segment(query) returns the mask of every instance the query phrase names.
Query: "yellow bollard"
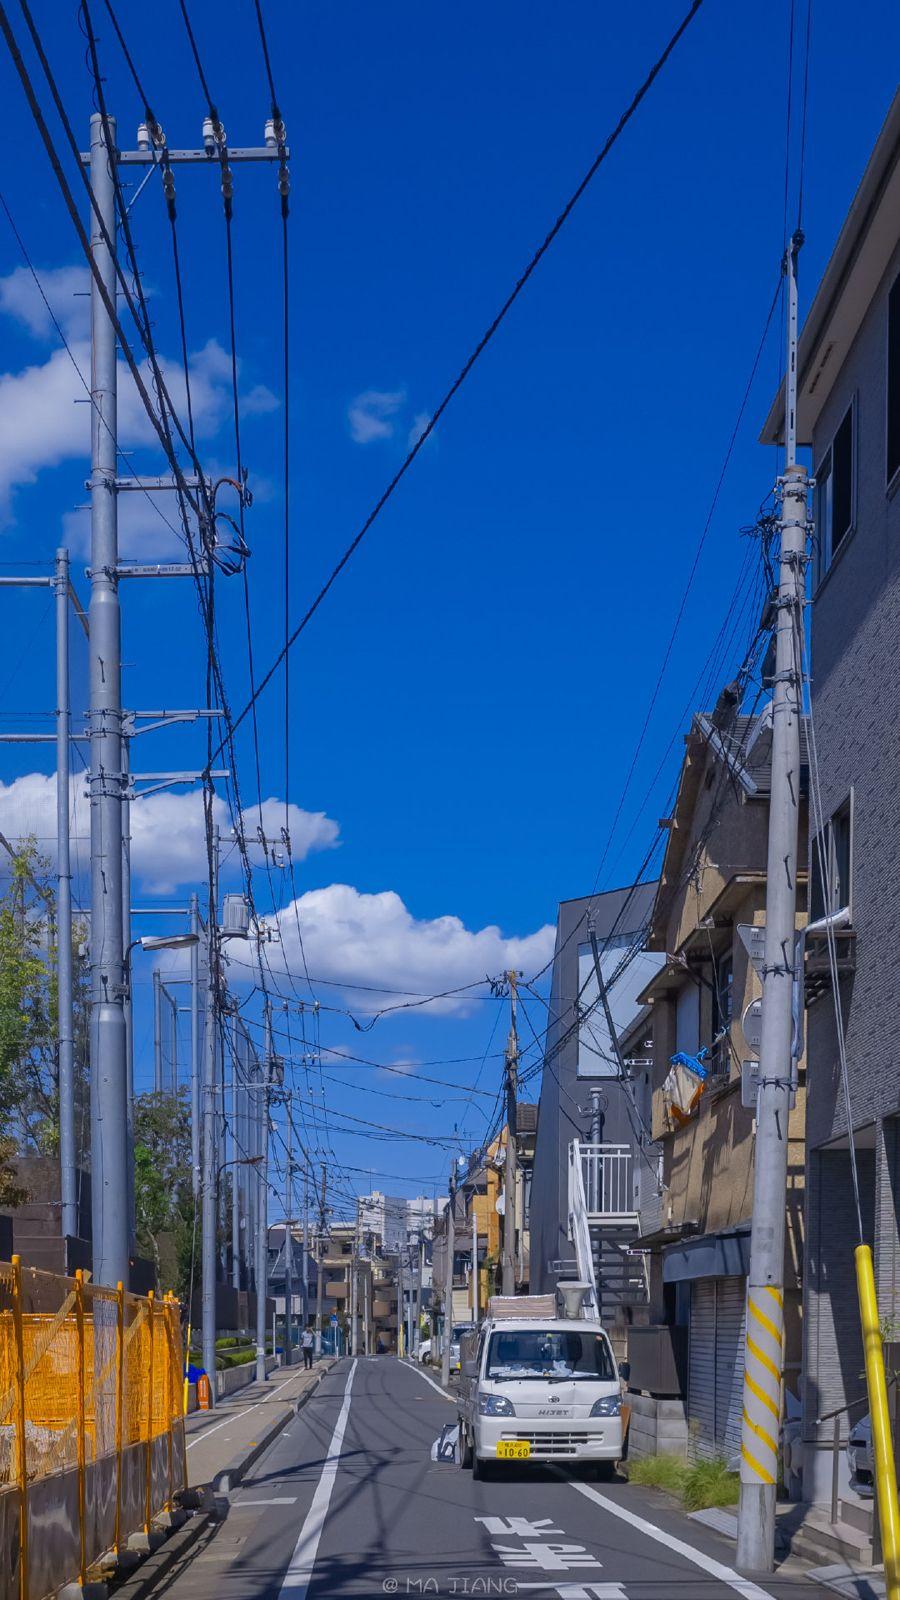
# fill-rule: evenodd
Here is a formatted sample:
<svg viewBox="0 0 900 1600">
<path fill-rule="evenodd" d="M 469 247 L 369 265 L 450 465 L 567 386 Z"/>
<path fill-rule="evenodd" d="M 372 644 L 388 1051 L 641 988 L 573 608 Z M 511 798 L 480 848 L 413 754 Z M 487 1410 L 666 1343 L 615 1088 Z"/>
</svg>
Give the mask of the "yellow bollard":
<svg viewBox="0 0 900 1600">
<path fill-rule="evenodd" d="M 855 1249 L 857 1281 L 864 1349 L 867 1388 L 871 1419 L 878 1513 L 884 1563 L 887 1600 L 900 1600 L 900 1514 L 898 1510 L 897 1486 L 883 1353 L 871 1249 L 864 1244 Z"/>
<path fill-rule="evenodd" d="M 16 1474 L 20 1495 L 20 1512 L 19 1591 L 21 1600 L 29 1600 L 28 1493 L 26 1424 L 26 1392 L 21 1261 L 15 1253 L 12 1257 L 13 1284 L 12 1289 L 14 1336 L 15 1340 L 16 1440 Z"/>
</svg>

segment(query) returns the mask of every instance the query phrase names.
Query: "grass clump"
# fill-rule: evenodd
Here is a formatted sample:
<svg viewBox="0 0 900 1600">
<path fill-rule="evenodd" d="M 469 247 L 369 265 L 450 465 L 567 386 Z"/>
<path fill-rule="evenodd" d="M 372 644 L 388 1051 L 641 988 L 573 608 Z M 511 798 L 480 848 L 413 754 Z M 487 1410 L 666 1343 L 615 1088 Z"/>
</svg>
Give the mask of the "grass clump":
<svg viewBox="0 0 900 1600">
<path fill-rule="evenodd" d="M 687 1471 L 687 1463 L 676 1455 L 661 1454 L 642 1458 L 628 1462 L 628 1471 L 629 1481 L 648 1487 L 658 1488 L 677 1496 L 681 1496 L 682 1488 Z"/>
<path fill-rule="evenodd" d="M 737 1503 L 739 1496 L 739 1474 L 729 1470 L 726 1461 L 721 1458 L 696 1462 L 685 1472 L 681 1494 L 686 1510 L 692 1511 L 715 1507 L 726 1507 Z"/>
<path fill-rule="evenodd" d="M 628 1462 L 629 1481 L 648 1487 L 658 1488 L 680 1499 L 687 1512 L 736 1504 L 739 1496 L 739 1474 L 730 1471 L 724 1459 L 701 1460 L 691 1463 L 675 1455 L 661 1454 Z"/>
</svg>

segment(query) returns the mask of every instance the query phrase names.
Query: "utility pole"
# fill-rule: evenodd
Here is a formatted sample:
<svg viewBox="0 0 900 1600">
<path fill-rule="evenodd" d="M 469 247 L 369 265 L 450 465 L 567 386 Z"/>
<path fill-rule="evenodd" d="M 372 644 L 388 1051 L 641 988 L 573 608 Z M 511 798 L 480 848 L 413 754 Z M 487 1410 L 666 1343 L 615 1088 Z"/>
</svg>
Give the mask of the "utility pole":
<svg viewBox="0 0 900 1600">
<path fill-rule="evenodd" d="M 78 1236 L 76 1181 L 76 1154 L 71 879 L 69 818 L 70 798 L 70 773 L 69 750 L 70 726 L 68 608 L 69 604 L 69 561 L 67 549 L 61 548 L 56 551 L 55 593 L 56 623 L 56 673 L 57 703 L 56 717 L 57 883 L 58 1088 L 59 1098 L 61 1190 L 61 1231 L 64 1236 Z"/>
<path fill-rule="evenodd" d="M 217 826 L 212 829 L 210 872 L 210 898 L 207 923 L 207 986 L 203 1062 L 203 1121 L 201 1211 L 201 1252 L 202 1346 L 203 1364 L 209 1380 L 211 1405 L 216 1406 L 215 1342 L 216 1338 L 217 1216 L 218 1120 L 216 1109 L 216 1051 L 215 1047 L 218 1007 L 218 888 L 219 830 Z"/>
<path fill-rule="evenodd" d="M 123 794 L 120 609 L 118 590 L 117 488 L 117 367 L 115 331 L 93 274 L 91 284 L 91 589 L 89 615 L 91 893 L 91 1043 L 93 1278 L 97 1284 L 109 1286 L 129 1282 L 128 1115 L 122 886 Z M 110 301 L 116 304 L 116 265 L 111 244 L 117 238 L 114 169 L 117 160 L 115 119 L 95 113 L 90 120 L 90 182 L 99 217 L 92 208 L 90 224 L 92 258 Z"/>
<path fill-rule="evenodd" d="M 326 1192 L 327 1172 L 325 1163 L 321 1163 L 321 1192 L 319 1214 L 319 1235 L 317 1243 L 317 1299 L 316 1322 L 316 1354 L 319 1358 L 322 1353 L 323 1289 L 324 1272 L 323 1267 L 326 1212 Z"/>
<path fill-rule="evenodd" d="M 517 1154 L 516 1148 L 517 1064 L 518 1056 L 517 1033 L 517 973 L 511 970 L 506 974 L 510 990 L 510 1026 L 506 1051 L 506 1137 L 504 1183 L 504 1204 L 502 1250 L 502 1292 L 505 1297 L 515 1295 L 515 1259 Z"/>
<path fill-rule="evenodd" d="M 406 1307 L 404 1277 L 404 1265 L 403 1244 L 401 1243 L 398 1253 L 398 1353 L 401 1357 L 406 1354 Z"/>
<path fill-rule="evenodd" d="M 419 1236 L 418 1266 L 416 1304 L 415 1335 L 416 1346 L 417 1350 L 421 1339 L 422 1299 L 425 1245 L 424 1236 L 421 1232 Z"/>
<path fill-rule="evenodd" d="M 358 1259 L 358 1239 L 354 1237 L 351 1257 L 350 1306 L 350 1354 L 355 1358 L 358 1354 L 358 1304 L 359 1282 Z"/>
<path fill-rule="evenodd" d="M 455 1219 L 456 1165 L 455 1161 L 451 1164 L 449 1184 L 449 1198 L 446 1243 L 443 1335 L 441 1348 L 442 1358 L 442 1383 L 445 1388 L 449 1385 L 450 1369 L 450 1345 L 453 1317 L 453 1273 L 455 1250 Z"/>
<path fill-rule="evenodd" d="M 747 1304 L 737 1563 L 744 1570 L 771 1572 L 774 1568 L 775 1508 L 782 1377 L 784 1258 L 789 1119 L 794 1070 L 792 1058 L 792 997 L 797 956 L 795 934 L 800 772 L 800 735 L 802 700 L 800 642 L 802 636 L 807 534 L 807 472 L 796 461 L 797 313 L 797 256 L 803 240 L 799 230 L 792 238 L 785 261 L 788 284 L 788 344 L 785 389 L 785 464 L 781 487 L 781 542 L 773 706 L 760 1068 L 756 1116 L 755 1169 Z"/>
<path fill-rule="evenodd" d="M 292 1223 L 293 1201 L 293 1131 L 292 1104 L 288 1096 L 286 1176 L 286 1196 L 285 1205 L 286 1223 L 285 1246 L 285 1365 L 291 1365 L 293 1348 L 292 1339 L 294 1286 L 293 1285 L 293 1244 Z"/>
<path fill-rule="evenodd" d="M 195 1206 L 199 1197 L 200 1188 L 201 1108 L 200 1078 L 199 951 L 200 921 L 197 894 L 193 892 L 190 897 L 190 932 L 195 940 L 190 949 L 190 997 L 191 1081 L 191 1142 L 192 1188 Z"/>
<path fill-rule="evenodd" d="M 302 1277 L 302 1309 L 303 1329 L 307 1328 L 309 1321 L 308 1286 L 309 1238 L 308 1217 L 308 1171 L 305 1167 L 304 1172 L 303 1201 L 303 1236 Z"/>
<path fill-rule="evenodd" d="M 238 1021 L 236 1012 L 232 1018 L 231 1031 L 232 1046 L 230 1052 L 231 1102 L 231 1159 L 230 1164 L 231 1188 L 232 1287 L 238 1292 L 242 1287 L 241 1210 L 241 1169 L 242 1153 L 240 1147 L 241 1105 L 247 1090 L 240 1080 L 237 1044 L 238 1030 Z"/>
<path fill-rule="evenodd" d="M 269 1098 L 273 1067 L 271 1003 L 266 996 L 265 1007 L 265 1056 L 260 1068 L 257 1116 L 260 1129 L 257 1232 L 256 1246 L 256 1378 L 258 1382 L 266 1381 L 266 1325 L 265 1318 L 268 1268 L 268 1156 L 269 1134 Z"/>
<path fill-rule="evenodd" d="M 156 1095 L 161 1094 L 163 1086 L 162 1053 L 162 1019 L 161 976 L 158 968 L 154 966 L 153 973 L 154 1040 L 154 1088 Z"/>
<path fill-rule="evenodd" d="M 471 1227 L 472 1241 L 471 1245 L 472 1257 L 473 1312 L 473 1323 L 477 1325 L 479 1318 L 479 1287 L 478 1244 L 478 1233 L 477 1216 L 475 1208 L 475 1197 L 473 1193 L 472 1200 L 472 1216 Z"/>
</svg>

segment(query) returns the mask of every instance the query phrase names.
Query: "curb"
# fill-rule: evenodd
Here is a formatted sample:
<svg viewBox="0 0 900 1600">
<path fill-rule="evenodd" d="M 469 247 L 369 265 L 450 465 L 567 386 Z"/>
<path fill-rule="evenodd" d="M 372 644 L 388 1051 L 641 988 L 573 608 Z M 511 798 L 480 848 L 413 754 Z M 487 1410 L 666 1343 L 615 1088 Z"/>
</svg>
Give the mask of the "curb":
<svg viewBox="0 0 900 1600">
<path fill-rule="evenodd" d="M 334 1363 L 330 1362 L 318 1375 L 315 1382 L 294 1401 L 285 1402 L 291 1408 L 270 1424 L 258 1441 L 217 1473 L 203 1494 L 203 1505 L 184 1526 L 172 1534 L 158 1551 L 146 1557 L 138 1570 L 120 1583 L 112 1582 L 111 1587 L 114 1600 L 146 1600 L 169 1571 L 205 1534 L 215 1528 L 222 1520 L 215 1507 L 215 1495 L 223 1496 L 240 1483 L 246 1474 L 316 1391 Z"/>
</svg>

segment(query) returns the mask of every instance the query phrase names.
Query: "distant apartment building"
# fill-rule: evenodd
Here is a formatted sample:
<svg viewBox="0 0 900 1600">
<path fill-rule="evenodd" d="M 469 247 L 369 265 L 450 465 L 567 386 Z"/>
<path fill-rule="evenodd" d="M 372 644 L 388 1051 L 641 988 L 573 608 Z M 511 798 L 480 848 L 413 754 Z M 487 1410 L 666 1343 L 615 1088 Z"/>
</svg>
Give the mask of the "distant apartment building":
<svg viewBox="0 0 900 1600">
<path fill-rule="evenodd" d="M 808 1083 L 807 1229 L 804 1289 L 804 1499 L 829 1501 L 832 1422 L 820 1420 L 861 1394 L 863 1362 L 852 1252 L 858 1238 L 851 1146 L 855 1152 L 864 1239 L 873 1245 L 880 1315 L 895 1338 L 900 1318 L 900 990 L 897 978 L 898 917 L 900 907 L 900 723 L 893 709 L 900 697 L 900 94 L 896 95 L 803 324 L 798 353 L 797 438 L 811 448 L 815 528 L 811 577 L 811 699 L 821 785 L 821 809 L 810 826 L 811 923 L 806 945 Z M 784 393 L 775 398 L 763 435 L 764 442 L 779 444 L 784 432 Z M 836 971 L 827 950 L 830 922 Z"/>
<path fill-rule="evenodd" d="M 446 1198 L 390 1196 L 376 1190 L 358 1200 L 358 1216 L 361 1235 L 371 1235 L 386 1252 L 395 1252 L 414 1238 L 421 1236 L 430 1237 L 433 1230 L 435 1216 L 446 1203 Z"/>
</svg>

